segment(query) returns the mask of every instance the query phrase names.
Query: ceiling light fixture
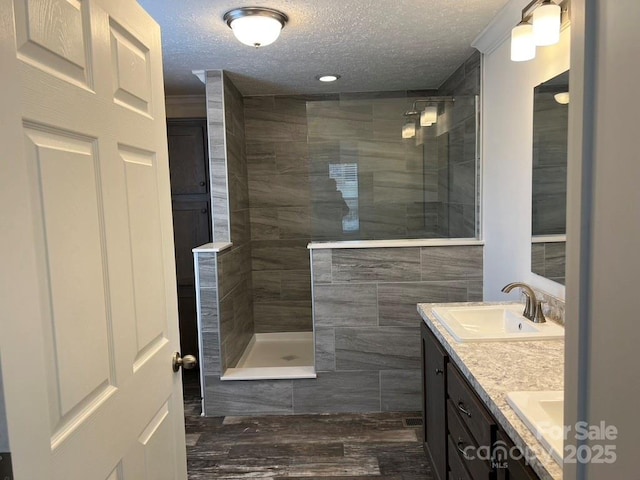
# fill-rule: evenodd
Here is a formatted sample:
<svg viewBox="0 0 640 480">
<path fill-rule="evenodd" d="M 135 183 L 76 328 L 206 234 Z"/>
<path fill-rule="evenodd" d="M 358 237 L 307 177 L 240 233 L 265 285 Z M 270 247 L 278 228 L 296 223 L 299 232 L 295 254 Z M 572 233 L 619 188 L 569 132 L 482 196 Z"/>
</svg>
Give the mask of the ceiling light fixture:
<svg viewBox="0 0 640 480">
<path fill-rule="evenodd" d="M 328 75 L 320 75 L 316 76 L 316 79 L 322 82 L 332 82 L 336 81 L 342 77 L 339 75 L 334 74 L 330 74 Z"/>
<path fill-rule="evenodd" d="M 228 11 L 222 18 L 232 30 L 237 39 L 242 43 L 256 48 L 266 46 L 273 43 L 279 36 L 282 29 L 288 21 L 288 17 L 283 13 L 273 9 L 258 7 L 244 7 Z"/>
<path fill-rule="evenodd" d="M 568 20 L 568 11 L 570 0 L 534 0 L 523 9 L 520 23 L 511 30 L 511 60 L 517 62 L 530 60 L 536 57 L 536 46 L 550 46 L 559 43 L 563 17 Z"/>
<path fill-rule="evenodd" d="M 554 98 L 556 102 L 560 104 L 565 105 L 569 104 L 570 100 L 570 96 L 569 92 L 559 92 L 554 95 Z"/>
</svg>

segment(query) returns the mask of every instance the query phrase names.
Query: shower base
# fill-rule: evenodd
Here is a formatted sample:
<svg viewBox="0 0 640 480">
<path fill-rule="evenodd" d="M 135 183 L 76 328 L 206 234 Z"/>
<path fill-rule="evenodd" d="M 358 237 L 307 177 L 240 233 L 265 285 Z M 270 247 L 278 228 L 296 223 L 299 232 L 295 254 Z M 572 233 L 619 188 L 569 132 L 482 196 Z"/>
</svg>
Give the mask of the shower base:
<svg viewBox="0 0 640 480">
<path fill-rule="evenodd" d="M 228 368 L 220 380 L 256 380 L 275 379 L 316 378 L 314 362 L 314 351 L 313 332 L 285 332 L 281 333 L 265 333 L 255 334 L 242 355 L 235 368 Z"/>
</svg>

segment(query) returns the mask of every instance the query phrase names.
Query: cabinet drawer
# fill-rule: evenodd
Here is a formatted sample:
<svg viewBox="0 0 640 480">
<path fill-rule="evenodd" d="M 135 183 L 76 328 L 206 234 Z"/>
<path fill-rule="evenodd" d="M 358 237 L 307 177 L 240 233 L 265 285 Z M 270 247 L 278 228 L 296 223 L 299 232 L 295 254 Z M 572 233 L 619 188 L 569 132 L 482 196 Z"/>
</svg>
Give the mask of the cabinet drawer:
<svg viewBox="0 0 640 480">
<path fill-rule="evenodd" d="M 448 480 L 473 480 L 467 471 L 461 458 L 458 452 L 457 453 L 456 445 L 451 437 L 452 436 L 448 436 L 448 459 L 449 467 Z"/>
<path fill-rule="evenodd" d="M 452 363 L 447 364 L 447 387 L 448 395 L 453 405 L 454 409 L 459 415 L 466 427 L 469 429 L 478 445 L 485 446 L 490 446 L 492 443 L 492 432 L 495 427 L 495 423 L 489 413 L 485 408 L 472 390 L 467 385 L 466 381 Z"/>
<path fill-rule="evenodd" d="M 460 417 L 457 412 L 457 409 L 451 401 L 447 401 L 447 415 L 450 440 L 450 446 L 448 455 L 450 468 L 452 463 L 452 456 L 457 456 L 460 463 L 461 462 L 474 480 L 488 479 L 491 471 L 489 461 L 480 459 L 477 451 L 478 445 L 471 434 L 464 425 Z M 463 451 L 468 447 L 473 447 L 469 452 L 469 458 Z M 491 447 L 489 442 L 486 447 Z"/>
<path fill-rule="evenodd" d="M 516 447 L 503 431 L 498 431 L 496 436 L 497 440 L 495 447 L 496 447 L 495 463 L 499 466 L 497 479 L 502 480 L 536 480 L 540 477 L 526 464 L 525 460 L 516 453 L 514 458 L 501 458 L 500 452 L 509 452 L 516 451 Z M 517 453 L 521 452 L 518 448 Z"/>
</svg>

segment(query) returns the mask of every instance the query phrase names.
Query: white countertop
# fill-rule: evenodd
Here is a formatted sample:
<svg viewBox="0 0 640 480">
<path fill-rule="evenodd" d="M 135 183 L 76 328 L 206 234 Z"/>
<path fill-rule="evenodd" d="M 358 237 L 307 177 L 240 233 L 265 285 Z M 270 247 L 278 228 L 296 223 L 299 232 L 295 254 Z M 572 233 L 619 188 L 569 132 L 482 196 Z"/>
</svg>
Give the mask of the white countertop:
<svg viewBox="0 0 640 480">
<path fill-rule="evenodd" d="M 514 391 L 541 390 L 564 390 L 564 340 L 554 340 L 507 342 L 457 343 L 432 313 L 432 308 L 439 306 L 485 305 L 489 303 L 449 303 L 445 304 L 418 304 L 418 311 L 428 327 L 440 341 L 452 360 L 472 386 L 485 405 L 517 447 L 534 454 L 529 464 L 540 478 L 546 480 L 562 480 L 562 467 L 555 462 L 546 449 L 507 403 L 507 393 Z"/>
</svg>

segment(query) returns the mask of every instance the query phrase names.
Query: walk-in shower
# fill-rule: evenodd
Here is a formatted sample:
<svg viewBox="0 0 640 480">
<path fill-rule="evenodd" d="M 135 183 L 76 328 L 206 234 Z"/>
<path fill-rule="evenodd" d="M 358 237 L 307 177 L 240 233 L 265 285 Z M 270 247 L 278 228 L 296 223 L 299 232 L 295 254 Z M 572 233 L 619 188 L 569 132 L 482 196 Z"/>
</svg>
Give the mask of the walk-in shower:
<svg viewBox="0 0 640 480">
<path fill-rule="evenodd" d="M 352 384 L 335 383 L 331 375 L 316 379 L 318 370 L 335 372 L 338 377 L 349 371 L 348 358 L 354 358 L 353 371 L 363 369 L 356 350 L 368 349 L 365 339 L 349 343 L 348 330 L 317 330 L 314 316 L 321 315 L 324 327 L 350 326 L 362 313 L 348 310 L 351 299 L 339 297 L 323 311 L 314 306 L 313 284 L 351 282 L 351 269 L 359 272 L 357 283 L 378 282 L 365 287 L 367 291 L 387 288 L 373 265 L 350 264 L 346 256 L 333 255 L 347 262 L 327 270 L 309 244 L 331 243 L 392 241 L 393 245 L 431 239 L 476 239 L 478 224 L 477 100 L 475 95 L 440 96 L 395 92 L 306 96 L 241 97 L 225 76 L 207 73 L 210 154 L 211 162 L 214 243 L 194 250 L 198 284 L 198 302 L 204 411 L 208 415 L 322 411 L 322 405 L 311 408 L 304 403 L 317 401 L 321 391 L 356 387 L 361 380 L 372 381 L 378 390 L 389 381 L 410 381 L 401 362 L 389 365 L 399 373 L 379 371 L 375 359 Z M 370 326 L 375 335 L 388 329 L 395 342 L 410 332 L 376 321 Z M 413 135 L 400 134 L 407 119 L 413 122 Z M 362 408 L 380 410 L 384 395 L 371 393 L 379 405 Z M 341 395 L 331 394 L 339 411 Z M 326 364 L 338 354 L 340 364 Z M 332 308 L 345 307 L 332 318 Z M 215 101 L 214 93 L 224 102 Z"/>
</svg>

